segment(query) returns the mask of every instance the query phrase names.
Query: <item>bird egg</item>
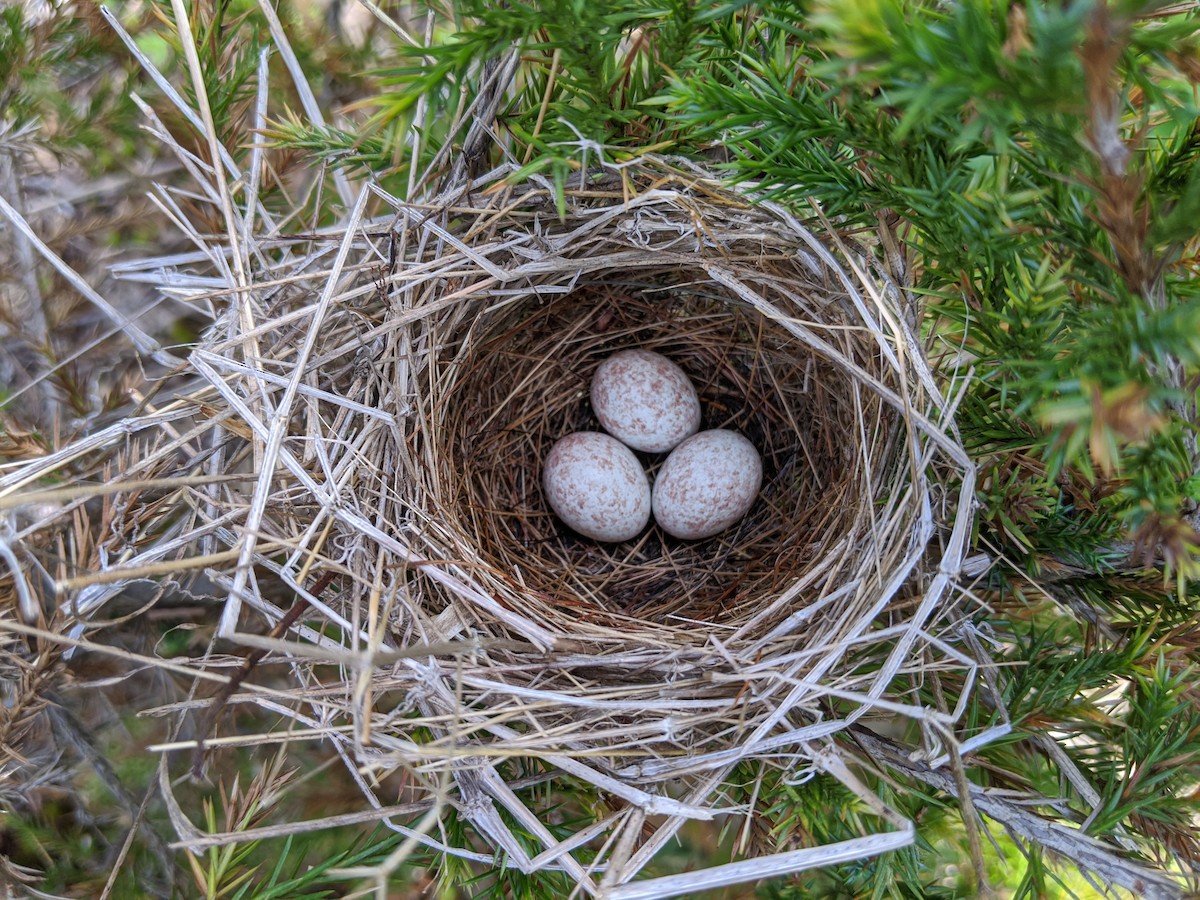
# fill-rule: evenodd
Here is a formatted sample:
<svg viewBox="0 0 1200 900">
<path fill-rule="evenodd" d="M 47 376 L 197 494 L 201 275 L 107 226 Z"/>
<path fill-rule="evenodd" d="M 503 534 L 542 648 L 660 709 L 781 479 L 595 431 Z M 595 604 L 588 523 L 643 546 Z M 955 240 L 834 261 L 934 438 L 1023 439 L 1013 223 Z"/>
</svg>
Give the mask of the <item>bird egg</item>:
<svg viewBox="0 0 1200 900">
<path fill-rule="evenodd" d="M 651 491 L 648 479 L 640 463 L 631 450 L 613 437 L 597 432 L 577 432 L 563 438 L 554 444 L 544 462 L 543 483 L 549 506 L 563 523 L 580 534 L 598 541 L 611 542 L 625 541 L 637 536 L 648 523 L 651 512 Z"/>
<path fill-rule="evenodd" d="M 756 448 L 741 434 L 726 430 L 709 430 L 691 436 L 676 447 L 659 470 L 653 489 L 652 506 L 655 519 L 668 534 L 681 539 L 692 540 L 710 537 L 730 527 L 744 517 L 754 503 L 762 481 L 762 462 Z"/>
<path fill-rule="evenodd" d="M 647 350 L 633 349 L 619 352 L 606 359 L 598 368 L 592 381 L 590 395 L 593 408 L 605 430 L 629 447 L 644 452 L 659 453 L 669 451 L 698 430 L 701 416 L 700 403 L 694 386 L 680 367 L 662 355 Z"/>
</svg>

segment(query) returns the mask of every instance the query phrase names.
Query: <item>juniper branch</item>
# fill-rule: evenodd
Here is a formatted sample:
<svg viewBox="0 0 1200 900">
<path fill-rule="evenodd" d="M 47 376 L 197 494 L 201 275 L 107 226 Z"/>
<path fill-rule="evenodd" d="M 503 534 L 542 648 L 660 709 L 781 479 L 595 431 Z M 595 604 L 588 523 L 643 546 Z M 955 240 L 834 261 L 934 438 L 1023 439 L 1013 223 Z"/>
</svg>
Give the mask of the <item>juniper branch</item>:
<svg viewBox="0 0 1200 900">
<path fill-rule="evenodd" d="M 1147 900 L 1178 900 L 1188 895 L 1183 886 L 1160 871 L 1154 870 L 1122 857 L 1117 849 L 1064 824 L 1050 820 L 983 787 L 971 785 L 969 800 L 976 810 L 1004 826 L 1010 833 L 1070 860 L 1082 870 L 1094 873 L 1110 884 L 1118 885 Z M 873 761 L 960 800 L 960 788 L 952 773 L 931 769 L 924 761 L 914 761 L 897 745 L 864 728 L 856 727 L 851 730 L 854 739 Z"/>
</svg>

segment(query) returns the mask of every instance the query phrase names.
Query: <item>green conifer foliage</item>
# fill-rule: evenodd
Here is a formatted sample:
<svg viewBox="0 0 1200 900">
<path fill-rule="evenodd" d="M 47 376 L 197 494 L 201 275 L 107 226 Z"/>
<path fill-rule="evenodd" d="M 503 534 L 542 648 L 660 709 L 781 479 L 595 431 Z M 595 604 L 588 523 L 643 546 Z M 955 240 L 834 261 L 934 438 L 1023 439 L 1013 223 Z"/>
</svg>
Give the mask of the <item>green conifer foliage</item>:
<svg viewBox="0 0 1200 900">
<path fill-rule="evenodd" d="M 959 422 L 980 469 L 978 547 L 997 560 L 984 593 L 991 607 L 977 619 L 1002 645 L 1001 698 L 982 697 L 977 722 L 997 721 L 981 707 L 1006 708 L 1016 728 L 1010 738 L 979 751 L 971 777 L 987 785 L 1068 798 L 1070 806 L 1042 813 L 1122 845 L 1145 862 L 1193 874 L 1197 861 L 1194 786 L 1200 760 L 1200 732 L 1191 675 L 1195 662 L 1196 489 L 1197 263 L 1200 175 L 1196 162 L 1199 22 L 1194 10 L 1097 3 L 918 3 L 905 0 L 776 4 L 729 13 L 742 25 L 714 30 L 716 64 L 675 82 L 673 109 L 681 118 L 731 149 L 730 174 L 803 211 L 815 203 L 844 227 L 888 226 L 904 245 L 914 294 L 923 300 L 929 351 L 968 381 Z M 1041 895 L 1037 841 L 1021 841 L 1030 856 L 1027 895 Z M 1084 777 L 1074 782 L 1064 774 L 1064 760 Z M 1046 731 L 1055 736 L 1054 754 L 1047 755 Z"/>
<path fill-rule="evenodd" d="M 676 84 L 678 115 L 732 147 L 734 177 L 759 182 L 766 195 L 804 205 L 813 200 L 848 226 L 892 222 L 911 253 L 914 288 L 928 303 L 930 342 L 975 376 L 961 416 L 964 435 L 978 453 L 988 538 L 1036 569 L 1040 556 L 1091 564 L 1129 557 L 1122 535 L 1131 535 L 1142 561 L 1192 574 L 1196 534 L 1185 517 L 1194 487 L 1193 391 L 1187 381 L 1196 368 L 1199 318 L 1194 253 L 1200 198 L 1195 97 L 1197 26 L 1194 16 L 1092 5 L 877 2 L 769 4 L 746 29 L 720 31 L 724 62 Z"/>
</svg>

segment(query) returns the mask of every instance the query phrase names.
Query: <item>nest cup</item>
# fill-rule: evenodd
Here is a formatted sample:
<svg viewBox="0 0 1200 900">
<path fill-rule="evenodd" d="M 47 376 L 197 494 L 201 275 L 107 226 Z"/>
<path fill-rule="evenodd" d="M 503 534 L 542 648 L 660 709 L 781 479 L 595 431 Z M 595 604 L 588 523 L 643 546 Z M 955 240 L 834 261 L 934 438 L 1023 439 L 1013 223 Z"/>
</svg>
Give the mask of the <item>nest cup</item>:
<svg viewBox="0 0 1200 900">
<path fill-rule="evenodd" d="M 750 617 L 827 556 L 853 528 L 857 508 L 872 486 L 865 481 L 852 449 L 862 438 L 856 416 L 869 417 L 871 453 L 886 448 L 895 419 L 873 394 L 856 398 L 847 376 L 774 320 L 706 279 L 702 267 L 649 267 L 639 272 L 599 272 L 567 294 L 547 300 L 535 296 L 473 321 L 459 349 L 440 427 L 452 465 L 438 494 L 468 528 L 481 559 L 497 571 L 521 573 L 526 604 L 543 622 L 568 634 L 582 624 L 620 628 L 634 636 L 640 628 L 675 627 L 674 639 L 686 644 L 704 643 L 708 624 L 722 633 Z M 609 545 L 576 535 L 551 515 L 541 485 L 541 465 L 554 442 L 572 432 L 603 430 L 589 402 L 589 385 L 598 365 L 612 353 L 629 348 L 653 349 L 678 363 L 690 377 L 701 399 L 702 427 L 739 431 L 758 448 L 764 463 L 763 487 L 748 516 L 721 534 L 699 541 L 676 540 L 654 524 L 634 540 Z M 849 329 L 832 291 L 819 301 L 823 318 L 843 326 L 842 350 L 867 366 L 876 349 L 862 332 Z M 652 479 L 667 454 L 637 454 Z M 776 265 L 795 291 L 800 280 L 781 260 Z M 787 612 L 795 613 L 807 599 L 801 596 Z"/>
<path fill-rule="evenodd" d="M 150 415 L 125 427 L 146 445 L 138 471 L 166 474 L 202 446 L 207 470 L 243 473 L 181 503 L 174 538 L 157 553 L 204 549 L 211 583 L 225 590 L 221 634 L 279 623 L 297 595 L 308 602 L 289 642 L 275 642 L 297 681 L 289 702 L 250 693 L 272 720 L 335 745 L 369 808 L 385 807 L 389 773 L 429 790 L 413 811 L 383 820 L 438 851 L 520 868 L 564 870 L 590 893 L 634 878 L 687 821 L 718 816 L 721 782 L 747 759 L 806 773 L 823 767 L 879 807 L 821 742 L 877 705 L 905 673 L 970 666 L 942 640 L 970 522 L 971 467 L 909 319 L 909 306 L 873 253 L 827 226 L 819 236 L 784 210 L 722 188 L 706 172 L 648 158 L 567 191 L 561 214 L 553 185 L 534 178 L 514 187 L 507 167 L 417 208 L 367 185 L 344 227 L 294 240 L 264 240 L 255 259 L 256 330 L 240 335 L 233 308 L 191 358 L 199 385 L 176 401 L 166 425 Z M 632 346 L 661 352 L 685 369 L 700 393 L 704 426 L 744 433 L 764 458 L 763 488 L 748 516 L 718 536 L 693 542 L 672 539 L 652 524 L 635 540 L 607 545 L 575 535 L 552 516 L 541 490 L 542 463 L 555 440 L 599 425 L 587 399 L 592 373 L 609 354 Z M 598 793 L 612 812 L 562 842 L 544 827 L 561 795 L 538 786 L 561 777 Z M 476 827 L 466 847 L 444 841 L 423 816 L 449 802 Z M 891 814 L 893 833 L 861 850 L 873 853 L 912 841 L 912 826 Z M 795 871 L 829 857 L 789 853 L 774 872 Z M 760 869 L 715 875 L 709 886 L 761 876 Z M 675 883 L 645 889 L 660 897 L 684 889 Z M 652 477 L 664 457 L 641 454 Z M 387 213 L 368 220 L 369 202 Z"/>
<path fill-rule="evenodd" d="M 628 758 L 739 750 L 751 756 L 786 714 L 811 723 L 830 719 L 829 698 L 849 720 L 871 707 L 897 673 L 918 665 L 926 625 L 949 606 L 948 586 L 961 561 L 969 509 L 948 486 L 967 492 L 970 467 L 907 317 L 912 311 L 872 254 L 832 230 L 820 239 L 779 207 L 753 204 L 697 174 L 650 168 L 593 181 L 586 191 L 568 192 L 565 220 L 556 215 L 551 187 L 534 182 L 513 190 L 484 179 L 493 198 L 475 208 L 457 204 L 450 224 L 461 241 L 402 242 L 420 251 L 401 262 L 420 276 L 398 280 L 390 293 L 398 338 L 381 362 L 392 374 L 391 395 L 408 398 L 391 489 L 405 498 L 393 535 L 414 563 L 391 625 L 398 635 L 495 640 L 506 648 L 473 656 L 479 691 L 446 681 L 446 690 L 487 719 L 517 716 L 530 695 L 538 698 L 537 724 L 492 732 L 509 753 L 584 750 L 602 761 L 606 748 L 622 748 L 605 768 L 634 783 L 651 771 L 658 780 L 685 764 L 629 765 Z M 555 440 L 578 430 L 601 430 L 588 399 L 591 374 L 609 354 L 632 346 L 664 353 L 687 372 L 700 392 L 705 428 L 731 428 L 747 436 L 764 457 L 763 490 L 745 519 L 707 541 L 676 541 L 654 525 L 627 543 L 603 544 L 573 533 L 551 513 L 541 488 L 542 463 Z M 780 682 L 746 696 L 746 682 L 773 670 L 806 682 L 789 693 Z M 621 709 L 583 705 L 618 688 Z M 652 477 L 664 457 L 639 454 Z M 397 203 L 399 231 L 417 216 Z"/>
<path fill-rule="evenodd" d="M 566 219 L 557 218 L 549 184 L 492 190 L 492 199 L 470 210 L 460 203 L 447 223 L 459 240 L 403 241 L 420 252 L 402 257 L 390 295 L 397 338 L 380 361 L 396 398 L 408 398 L 391 489 L 406 499 L 393 536 L 409 555 L 403 602 L 393 607 L 392 636 L 481 641 L 481 650 L 455 666 L 398 665 L 386 685 L 407 691 L 418 718 L 458 720 L 482 757 L 538 758 L 644 810 L 665 811 L 684 796 L 694 818 L 712 802 L 713 779 L 740 760 L 764 755 L 803 768 L 811 763 L 805 740 L 828 735 L 871 708 L 898 674 L 930 665 L 929 628 L 950 606 L 949 583 L 960 564 L 970 507 L 948 487 L 970 491 L 969 466 L 948 425 L 949 414 L 906 317 L 904 295 L 864 250 L 831 230 L 820 239 L 781 209 L 747 202 L 698 174 L 636 169 L 567 196 Z M 590 377 L 608 355 L 631 346 L 661 352 L 682 367 L 699 390 L 705 428 L 730 428 L 747 436 L 764 458 L 764 482 L 758 499 L 744 520 L 707 541 L 677 541 L 652 524 L 636 539 L 607 545 L 576 535 L 555 519 L 542 493 L 542 463 L 555 440 L 578 430 L 601 430 L 589 401 Z M 652 857 L 659 834 L 626 862 L 635 871 Z M 639 454 L 652 477 L 664 456 Z M 520 814 L 518 802 L 503 792 L 490 796 Z M 399 231 L 416 215 L 397 204 Z M 512 853 L 516 840 L 503 830 L 497 845 Z M 496 843 L 495 822 L 478 825 Z"/>
</svg>

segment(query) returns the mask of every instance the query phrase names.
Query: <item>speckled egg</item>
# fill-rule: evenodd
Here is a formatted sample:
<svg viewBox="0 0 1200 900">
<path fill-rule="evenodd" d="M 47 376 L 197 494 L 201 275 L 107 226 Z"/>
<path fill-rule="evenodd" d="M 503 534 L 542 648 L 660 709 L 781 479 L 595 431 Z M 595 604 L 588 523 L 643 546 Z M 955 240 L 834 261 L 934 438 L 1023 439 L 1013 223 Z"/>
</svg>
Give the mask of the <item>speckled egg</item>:
<svg viewBox="0 0 1200 900">
<path fill-rule="evenodd" d="M 701 416 L 700 405 L 696 390 L 682 369 L 664 356 L 650 351 L 636 349 L 617 352 L 599 366 L 592 381 L 590 395 L 593 408 L 604 429 L 629 447 L 646 452 L 657 453 L 669 451 L 698 430 Z"/>
<path fill-rule="evenodd" d="M 693 435 L 681 443 L 665 461 L 655 481 L 652 498 L 653 513 L 658 524 L 669 534 L 677 538 L 691 540 L 713 536 L 733 525 L 745 516 L 755 501 L 762 479 L 762 462 L 756 448 L 741 434 L 726 430 L 710 430 Z"/>
<path fill-rule="evenodd" d="M 597 432 L 577 432 L 561 439 L 551 449 L 544 463 L 543 482 L 548 502 L 561 521 L 576 532 L 599 541 L 614 542 L 628 540 L 638 535 L 648 523 L 651 512 L 651 491 L 649 481 L 640 463 L 630 449 L 611 436 Z"/>
</svg>

